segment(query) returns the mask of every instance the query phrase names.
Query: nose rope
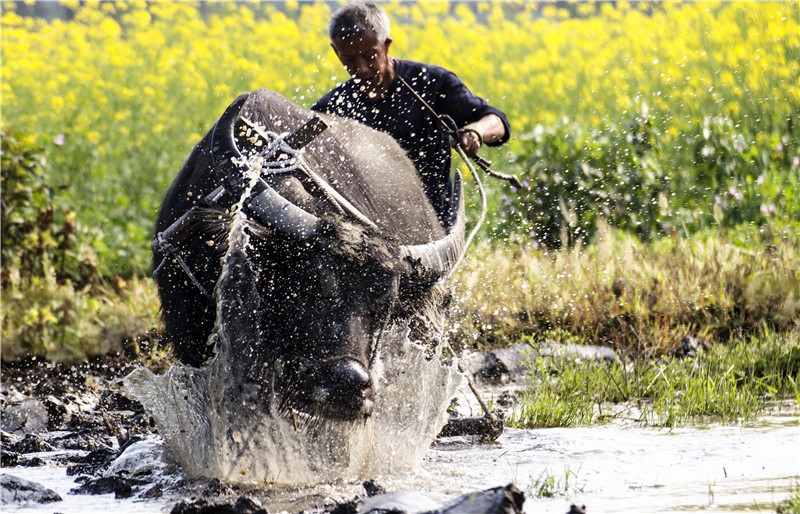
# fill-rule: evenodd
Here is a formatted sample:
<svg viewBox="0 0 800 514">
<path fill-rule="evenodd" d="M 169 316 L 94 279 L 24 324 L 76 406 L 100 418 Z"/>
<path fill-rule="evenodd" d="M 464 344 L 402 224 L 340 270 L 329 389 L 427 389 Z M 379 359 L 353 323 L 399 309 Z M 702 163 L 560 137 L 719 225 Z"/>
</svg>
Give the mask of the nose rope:
<svg viewBox="0 0 800 514">
<path fill-rule="evenodd" d="M 455 147 L 459 155 L 467 166 L 475 182 L 481 198 L 481 213 L 475 225 L 466 239 L 463 249 L 458 256 L 455 263 L 448 272 L 445 278 L 449 280 L 462 262 L 467 250 L 475 236 L 480 229 L 485 219 L 487 210 L 487 203 L 485 191 L 481 181 L 476 171 L 462 147 L 460 139 L 458 136 L 459 132 L 458 128 L 454 120 L 450 116 L 444 115 L 439 115 L 427 101 L 420 95 L 398 73 L 396 76 L 404 87 L 409 90 L 416 99 L 421 102 L 424 108 L 429 111 L 437 122 L 440 129 L 452 138 L 455 142 Z"/>
<path fill-rule="evenodd" d="M 476 184 L 481 200 L 481 213 L 475 225 L 466 239 L 464 245 L 464 249 L 459 255 L 454 264 L 447 274 L 446 279 L 450 279 L 461 263 L 472 241 L 482 225 L 485 219 L 488 208 L 485 190 L 479 176 L 469 161 L 459 142 L 455 148 L 466 164 Z"/>
</svg>

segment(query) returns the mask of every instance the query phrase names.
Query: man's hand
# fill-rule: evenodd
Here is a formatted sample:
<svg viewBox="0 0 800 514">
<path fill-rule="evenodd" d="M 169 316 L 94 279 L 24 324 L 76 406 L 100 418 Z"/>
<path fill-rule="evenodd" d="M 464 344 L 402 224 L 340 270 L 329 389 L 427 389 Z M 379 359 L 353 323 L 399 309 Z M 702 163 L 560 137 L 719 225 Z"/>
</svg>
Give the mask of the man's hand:
<svg viewBox="0 0 800 514">
<path fill-rule="evenodd" d="M 501 119 L 496 114 L 488 114 L 476 122 L 467 124 L 459 130 L 459 136 L 462 147 L 467 155 L 471 157 L 475 155 L 479 148 L 485 144 L 490 144 L 500 141 L 506 136 L 505 127 Z"/>
<path fill-rule="evenodd" d="M 472 128 L 465 127 L 459 130 L 460 144 L 467 156 L 471 157 L 475 156 L 477 152 L 483 144 L 483 137 L 478 131 Z"/>
</svg>

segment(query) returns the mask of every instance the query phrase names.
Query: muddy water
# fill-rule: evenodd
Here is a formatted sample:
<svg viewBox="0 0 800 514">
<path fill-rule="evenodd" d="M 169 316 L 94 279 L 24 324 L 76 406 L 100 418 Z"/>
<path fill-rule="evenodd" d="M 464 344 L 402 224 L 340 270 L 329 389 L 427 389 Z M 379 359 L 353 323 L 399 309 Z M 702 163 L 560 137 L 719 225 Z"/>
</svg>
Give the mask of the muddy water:
<svg viewBox="0 0 800 514">
<path fill-rule="evenodd" d="M 790 415 L 772 415 L 751 427 L 715 426 L 659 430 L 616 425 L 587 428 L 532 430 L 508 430 L 495 445 L 472 446 L 462 441 L 440 442 L 430 450 L 419 474 L 412 481 L 411 487 L 429 486 L 441 491 L 460 483 L 479 488 L 511 481 L 527 493 L 526 512 L 543 512 L 563 513 L 570 503 L 585 504 L 590 512 L 669 512 L 690 510 L 738 512 L 773 511 L 776 504 L 787 498 L 800 482 L 800 418 Z"/>
<path fill-rule="evenodd" d="M 22 467 L 0 468 L 0 472 L 23 478 L 40 484 L 58 493 L 63 501 L 48 504 L 12 505 L 0 505 L 0 512 L 6 513 L 10 512 L 31 513 L 96 514 L 114 512 L 120 514 L 142 514 L 158 512 L 169 512 L 176 501 L 163 499 L 157 501 L 121 500 L 116 500 L 114 494 L 96 495 L 77 495 L 69 494 L 70 490 L 78 487 L 73 477 L 66 476 L 66 468 L 47 466 L 26 468 Z"/>
<path fill-rule="evenodd" d="M 459 494 L 513 482 L 526 493 L 525 513 L 565 513 L 571 503 L 585 505 L 591 513 L 621 512 L 626 513 L 693 511 L 774 512 L 775 506 L 800 487 L 800 422 L 796 405 L 785 404 L 751 426 L 708 426 L 673 429 L 650 429 L 621 424 L 584 428 L 521 430 L 508 429 L 494 444 L 479 444 L 467 438 L 451 438 L 438 441 L 430 448 L 416 471 L 377 478 L 388 491 L 418 490 L 440 504 Z M 43 506 L 24 507 L 3 505 L 2 512 L 52 513 L 57 512 L 105 513 L 111 509 L 128 513 L 169 511 L 178 499 L 142 500 L 114 500 L 113 495 L 81 496 L 67 494 L 76 485 L 63 468 L 45 467 L 41 468 L 6 468 L 1 471 L 42 483 L 62 495 L 64 502 Z M 364 492 L 358 481 L 339 481 L 317 486 L 252 489 L 250 495 L 260 499 L 270 512 L 312 510 L 321 505 L 350 499 Z"/>
</svg>

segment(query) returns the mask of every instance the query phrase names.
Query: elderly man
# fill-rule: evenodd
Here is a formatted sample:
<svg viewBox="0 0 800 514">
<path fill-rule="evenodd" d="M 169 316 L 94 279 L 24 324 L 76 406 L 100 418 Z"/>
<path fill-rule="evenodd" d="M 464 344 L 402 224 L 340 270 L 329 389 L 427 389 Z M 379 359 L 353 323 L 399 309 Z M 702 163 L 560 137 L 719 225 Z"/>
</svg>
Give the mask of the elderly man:
<svg viewBox="0 0 800 514">
<path fill-rule="evenodd" d="M 474 94 L 450 71 L 438 66 L 388 57 L 391 40 L 389 19 L 380 8 L 370 3 L 354 3 L 342 7 L 333 15 L 329 25 L 331 46 L 351 77 L 317 101 L 311 109 L 355 119 L 371 127 L 389 134 L 400 144 L 416 167 L 430 201 L 446 229 L 451 225 L 453 216 L 451 202 L 453 185 L 450 177 L 451 157 L 451 142 L 449 136 L 441 130 L 435 118 L 417 96 L 421 97 L 437 114 L 450 116 L 456 123 L 461 144 L 468 155 L 474 155 L 482 145 L 500 146 L 510 137 L 510 125 L 505 114 Z"/>
</svg>

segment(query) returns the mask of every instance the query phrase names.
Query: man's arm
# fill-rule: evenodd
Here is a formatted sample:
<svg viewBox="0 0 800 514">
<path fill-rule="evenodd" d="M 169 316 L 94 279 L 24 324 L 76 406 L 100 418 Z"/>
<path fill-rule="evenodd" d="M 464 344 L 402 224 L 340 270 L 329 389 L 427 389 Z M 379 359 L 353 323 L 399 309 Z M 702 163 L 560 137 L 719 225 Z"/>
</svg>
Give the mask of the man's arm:
<svg viewBox="0 0 800 514">
<path fill-rule="evenodd" d="M 497 146 L 504 144 L 510 137 L 511 128 L 506 116 L 503 112 L 487 103 L 485 99 L 479 97 L 473 93 L 469 89 L 454 73 L 443 68 L 432 68 L 428 70 L 432 76 L 432 71 L 439 71 L 437 78 L 437 90 L 431 97 L 437 99 L 436 107 L 440 114 L 448 114 L 460 128 L 461 144 L 467 154 L 472 157 L 482 145 Z"/>
</svg>

